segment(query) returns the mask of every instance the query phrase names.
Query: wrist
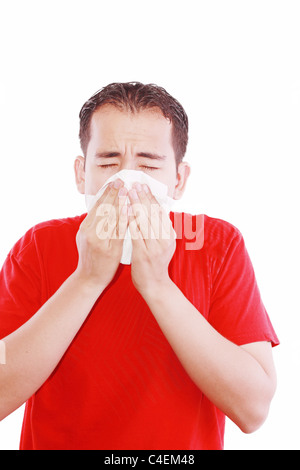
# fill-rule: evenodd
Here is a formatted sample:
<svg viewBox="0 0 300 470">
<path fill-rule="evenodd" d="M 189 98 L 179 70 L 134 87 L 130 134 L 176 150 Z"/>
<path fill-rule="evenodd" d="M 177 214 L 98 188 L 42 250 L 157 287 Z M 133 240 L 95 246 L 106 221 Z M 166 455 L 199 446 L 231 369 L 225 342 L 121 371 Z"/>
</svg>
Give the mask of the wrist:
<svg viewBox="0 0 300 470">
<path fill-rule="evenodd" d="M 170 294 L 173 288 L 174 288 L 174 284 L 172 280 L 168 277 L 158 282 L 154 282 L 150 283 L 145 287 L 144 288 L 139 290 L 140 293 L 144 299 L 147 303 L 147 304 L 160 300 L 166 295 L 170 292 Z"/>
<path fill-rule="evenodd" d="M 81 291 L 83 295 L 87 295 L 95 298 L 96 299 L 98 298 L 106 287 L 93 278 L 84 275 L 79 271 L 77 270 L 76 269 L 70 277 L 74 283 L 77 289 Z"/>
</svg>

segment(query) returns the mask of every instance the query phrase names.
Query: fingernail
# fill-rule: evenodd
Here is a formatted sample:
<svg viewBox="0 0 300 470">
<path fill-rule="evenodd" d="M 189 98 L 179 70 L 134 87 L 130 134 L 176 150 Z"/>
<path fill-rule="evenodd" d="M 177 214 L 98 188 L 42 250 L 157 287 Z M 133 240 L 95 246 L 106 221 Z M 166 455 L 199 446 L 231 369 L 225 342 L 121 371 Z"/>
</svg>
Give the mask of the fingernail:
<svg viewBox="0 0 300 470">
<path fill-rule="evenodd" d="M 127 194 L 127 189 L 125 187 L 121 187 L 119 190 L 118 194 L 120 197 L 128 195 Z"/>
<path fill-rule="evenodd" d="M 139 192 L 143 191 L 142 190 L 142 187 L 140 183 L 135 183 L 135 185 L 134 185 L 136 190 Z"/>
<path fill-rule="evenodd" d="M 133 211 L 132 206 L 128 206 L 128 214 L 129 216 L 133 216 Z"/>
<path fill-rule="evenodd" d="M 147 185 L 145 184 L 143 184 L 143 188 L 144 192 L 149 193 L 149 189 Z"/>
<path fill-rule="evenodd" d="M 122 181 L 117 179 L 117 180 L 114 181 L 113 185 L 115 189 L 119 189 L 122 185 Z"/>
<path fill-rule="evenodd" d="M 135 189 L 131 189 L 130 192 L 130 194 L 133 200 L 138 200 L 138 195 L 136 190 Z"/>
<path fill-rule="evenodd" d="M 128 206 L 126 205 L 124 205 L 121 210 L 121 214 L 123 215 L 127 214 L 128 210 Z"/>
</svg>

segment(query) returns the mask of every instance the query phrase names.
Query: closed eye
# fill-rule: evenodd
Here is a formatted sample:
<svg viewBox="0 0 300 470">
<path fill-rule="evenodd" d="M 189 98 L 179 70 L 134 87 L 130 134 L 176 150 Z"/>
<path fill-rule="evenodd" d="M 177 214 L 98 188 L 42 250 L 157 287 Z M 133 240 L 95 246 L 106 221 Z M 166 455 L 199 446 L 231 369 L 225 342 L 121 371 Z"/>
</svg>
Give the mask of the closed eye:
<svg viewBox="0 0 300 470">
<path fill-rule="evenodd" d="M 158 167 L 152 167 L 144 165 L 142 165 L 141 168 L 148 171 L 151 171 L 159 169 Z"/>
<path fill-rule="evenodd" d="M 116 164 L 105 164 L 103 165 L 97 165 L 100 167 L 106 169 L 104 168 L 108 168 L 113 167 L 118 165 Z"/>
<path fill-rule="evenodd" d="M 159 169 L 158 167 L 153 167 L 145 165 L 141 165 L 140 168 L 144 170 L 151 171 Z M 117 166 L 117 164 L 103 164 L 101 165 L 97 165 L 101 168 L 106 169 L 111 168 Z"/>
</svg>

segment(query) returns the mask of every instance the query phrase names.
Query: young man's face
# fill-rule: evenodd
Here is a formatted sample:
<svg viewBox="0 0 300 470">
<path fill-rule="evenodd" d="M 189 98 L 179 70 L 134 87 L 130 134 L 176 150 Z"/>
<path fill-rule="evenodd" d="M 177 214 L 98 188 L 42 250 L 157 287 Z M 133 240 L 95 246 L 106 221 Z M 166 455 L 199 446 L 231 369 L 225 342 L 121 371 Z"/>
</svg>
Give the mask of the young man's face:
<svg viewBox="0 0 300 470">
<path fill-rule="evenodd" d="M 95 194 L 112 175 L 124 169 L 140 170 L 168 186 L 168 195 L 176 199 L 181 198 L 190 170 L 187 163 L 179 163 L 177 171 L 171 133 L 172 125 L 156 108 L 142 110 L 134 114 L 126 111 L 122 111 L 111 105 L 104 105 L 93 114 L 91 122 L 91 135 L 87 150 L 86 159 L 82 157 L 77 157 L 75 164 L 76 181 L 80 193 Z"/>
</svg>

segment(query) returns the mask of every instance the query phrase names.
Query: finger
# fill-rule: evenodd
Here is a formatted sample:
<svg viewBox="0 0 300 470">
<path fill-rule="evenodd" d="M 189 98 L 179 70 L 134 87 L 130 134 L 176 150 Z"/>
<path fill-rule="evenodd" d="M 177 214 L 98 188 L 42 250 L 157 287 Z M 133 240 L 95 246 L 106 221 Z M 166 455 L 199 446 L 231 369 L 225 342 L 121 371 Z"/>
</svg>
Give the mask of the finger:
<svg viewBox="0 0 300 470">
<path fill-rule="evenodd" d="M 157 200 L 153 195 L 150 189 L 147 185 L 143 185 L 144 190 L 151 204 L 151 208 L 152 208 L 154 213 L 153 215 L 157 220 L 157 215 L 155 215 L 156 211 L 158 212 L 159 216 L 159 227 L 161 228 L 161 232 L 162 238 L 176 239 L 176 233 L 173 228 L 172 222 L 171 222 L 169 214 L 166 209 L 159 204 Z M 159 211 L 156 210 L 159 206 Z"/>
<path fill-rule="evenodd" d="M 118 238 L 124 240 L 124 238 L 125 238 L 128 226 L 128 208 L 127 204 L 125 204 L 121 207 L 119 215 L 118 228 Z"/>
<path fill-rule="evenodd" d="M 147 240 L 154 239 L 155 237 L 151 223 L 150 217 L 148 213 L 149 208 L 144 205 L 141 201 L 137 192 L 135 188 L 129 191 L 129 197 L 132 210 L 134 216 L 136 220 L 137 225 L 142 236 L 145 241 Z"/>
<path fill-rule="evenodd" d="M 162 238 L 166 238 L 165 232 L 168 232 L 169 220 L 168 215 L 166 220 L 164 217 L 164 210 L 152 194 L 149 187 L 145 185 L 135 185 L 139 198 L 148 217 L 150 228 L 151 226 L 151 236 L 157 239 Z"/>
<path fill-rule="evenodd" d="M 120 239 L 124 239 L 125 237 L 128 225 L 128 217 L 127 194 L 127 189 L 123 187 L 119 190 L 118 197 L 118 207 L 116 225 L 115 230 L 112 235 L 114 237 Z"/>
<path fill-rule="evenodd" d="M 108 186 L 105 190 L 104 192 L 99 199 L 95 202 L 90 210 L 84 220 L 84 225 L 89 225 L 94 222 L 97 212 L 99 205 L 104 202 L 110 191 L 110 187 Z"/>
<path fill-rule="evenodd" d="M 144 243 L 143 238 L 138 225 L 137 220 L 133 212 L 132 206 L 128 206 L 128 224 L 130 232 L 131 238 L 134 245 L 136 241 L 143 242 L 144 245 Z"/>
<path fill-rule="evenodd" d="M 118 187 L 122 186 L 124 183 L 119 179 L 115 181 L 117 182 L 109 183 L 102 194 L 95 202 L 84 220 L 84 224 L 85 226 L 89 226 L 95 222 L 95 218 L 100 215 L 97 212 L 99 208 L 102 204 L 106 202 L 108 204 L 113 204 L 115 200 L 118 193 Z"/>
<path fill-rule="evenodd" d="M 162 238 L 165 239 L 176 239 L 177 237 L 176 233 L 174 229 L 168 213 L 167 212 L 163 207 L 161 207 L 160 214 L 160 222 L 162 229 Z"/>
<path fill-rule="evenodd" d="M 96 234 L 99 239 L 111 239 L 116 229 L 117 223 L 117 210 L 114 205 L 110 204 L 102 203 L 97 212 L 97 217 L 95 221 L 96 227 Z"/>
<path fill-rule="evenodd" d="M 96 231 L 98 238 L 103 239 L 111 238 L 114 232 L 118 218 L 119 202 L 118 195 L 124 184 L 120 179 L 119 179 L 114 182 L 110 183 L 103 194 L 96 203 L 93 209 L 92 215 L 94 215 L 93 223 L 95 224 Z"/>
<path fill-rule="evenodd" d="M 111 206 L 119 204 L 118 203 L 118 194 L 120 190 L 124 185 L 123 181 L 119 179 L 115 181 L 110 183 L 101 197 L 96 203 L 96 216 L 97 214 L 98 216 L 97 211 L 101 205 L 102 204 L 106 204 L 108 209 L 111 204 Z M 101 211 L 100 209 L 100 213 L 101 215 Z"/>
<path fill-rule="evenodd" d="M 122 184 L 120 189 L 118 190 L 117 197 L 114 197 L 114 194 L 105 199 L 105 202 L 100 205 L 98 209 L 97 214 L 100 218 L 101 222 L 97 224 L 100 230 L 101 226 L 105 232 L 107 236 L 104 238 L 119 239 L 124 239 L 125 237 L 128 225 L 127 204 L 127 195 L 128 191 Z M 112 194 L 115 188 L 113 188 Z"/>
</svg>

